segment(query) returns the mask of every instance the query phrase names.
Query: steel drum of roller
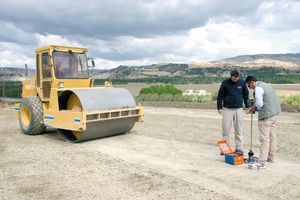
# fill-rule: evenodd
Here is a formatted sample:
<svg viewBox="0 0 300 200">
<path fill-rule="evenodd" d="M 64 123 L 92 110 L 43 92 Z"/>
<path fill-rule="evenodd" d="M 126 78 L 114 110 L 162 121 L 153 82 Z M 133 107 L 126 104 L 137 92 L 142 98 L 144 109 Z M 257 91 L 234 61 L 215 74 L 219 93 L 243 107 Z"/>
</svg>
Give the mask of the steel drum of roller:
<svg viewBox="0 0 300 200">
<path fill-rule="evenodd" d="M 91 88 L 89 89 L 75 89 L 66 91 L 61 95 L 61 99 L 63 99 L 66 103 L 66 110 L 75 111 L 91 111 L 100 110 L 121 109 L 131 107 L 135 107 L 136 103 L 133 97 L 130 92 L 125 89 L 121 88 Z M 126 117 L 124 118 L 101 121 L 91 122 L 86 124 L 86 130 L 80 131 L 73 131 L 69 130 L 59 129 L 59 132 L 63 139 L 70 142 L 78 142 L 117 135 L 125 133 L 132 129 L 136 121 L 135 117 Z"/>
</svg>

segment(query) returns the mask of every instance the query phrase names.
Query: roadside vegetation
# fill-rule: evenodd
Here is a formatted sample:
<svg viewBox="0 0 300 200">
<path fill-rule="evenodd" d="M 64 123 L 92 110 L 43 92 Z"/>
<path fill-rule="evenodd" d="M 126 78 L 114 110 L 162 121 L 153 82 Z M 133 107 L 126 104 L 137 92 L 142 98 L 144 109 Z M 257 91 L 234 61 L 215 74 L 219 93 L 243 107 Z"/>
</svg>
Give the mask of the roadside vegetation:
<svg viewBox="0 0 300 200">
<path fill-rule="evenodd" d="M 185 84 L 207 84 L 220 83 L 228 77 L 208 77 L 204 75 L 202 76 L 189 76 L 191 77 L 175 76 L 170 77 L 168 76 L 161 77 L 141 78 L 119 78 L 109 79 L 115 84 L 126 84 L 131 83 L 164 84 L 178 85 Z M 294 75 L 283 75 L 277 74 L 273 72 L 267 71 L 271 69 L 267 68 L 265 69 L 260 69 L 260 71 L 256 70 L 250 71 L 241 72 L 243 79 L 249 75 L 253 75 L 259 80 L 264 80 L 264 82 L 276 84 L 300 84 L 300 74 Z M 95 79 L 95 85 L 101 85 L 107 79 Z"/>
<path fill-rule="evenodd" d="M 300 106 L 300 95 L 291 95 L 289 96 L 280 96 L 281 103 L 285 105 L 298 106 Z"/>
<path fill-rule="evenodd" d="M 182 102 L 201 103 L 215 103 L 217 99 L 218 91 L 212 92 L 214 93 L 201 95 L 198 93 L 188 93 L 186 94 L 172 85 L 158 85 L 154 86 L 149 86 L 151 87 L 141 89 L 140 93 L 136 98 L 137 101 L 142 102 L 172 102 L 173 106 L 173 102 L 182 103 Z M 289 96 L 281 96 L 279 97 L 282 105 L 286 108 L 286 106 L 292 106 L 294 107 L 289 107 L 290 110 L 299 110 L 300 108 L 300 95 L 291 95 Z"/>
<path fill-rule="evenodd" d="M 198 93 L 188 93 L 186 94 L 172 85 L 158 85 L 154 86 L 151 86 L 147 88 L 142 88 L 139 95 L 136 98 L 137 101 L 163 101 L 184 102 L 199 102 L 203 103 L 212 102 L 214 101 L 213 97 L 214 96 L 209 94 L 201 95 Z"/>
<path fill-rule="evenodd" d="M 182 90 L 178 89 L 172 84 L 159 83 L 159 84 L 145 88 L 141 88 L 139 95 L 135 97 L 137 101 L 142 102 L 169 102 L 178 103 L 182 102 L 203 103 L 212 103 L 216 102 L 217 96 L 217 91 L 210 94 L 201 95 L 198 93 L 185 94 Z M 21 98 L 22 89 L 22 85 L 21 81 L 0 81 L 0 98 L 2 102 L 3 97 L 12 98 Z M 291 95 L 289 96 L 280 96 L 280 100 L 282 105 L 293 106 L 300 107 L 300 95 Z M 219 83 L 218 78 L 212 78 L 209 82 L 215 83 Z M 104 81 L 99 79 L 95 82 L 102 83 Z M 122 82 L 121 79 L 115 79 L 121 82 L 115 81 L 118 83 Z M 151 83 L 155 80 L 147 80 Z M 163 79 L 167 82 L 168 78 Z M 173 80 L 177 84 L 179 83 Z M 208 83 L 204 81 L 203 83 Z M 129 81 L 128 79 L 125 80 Z"/>
</svg>

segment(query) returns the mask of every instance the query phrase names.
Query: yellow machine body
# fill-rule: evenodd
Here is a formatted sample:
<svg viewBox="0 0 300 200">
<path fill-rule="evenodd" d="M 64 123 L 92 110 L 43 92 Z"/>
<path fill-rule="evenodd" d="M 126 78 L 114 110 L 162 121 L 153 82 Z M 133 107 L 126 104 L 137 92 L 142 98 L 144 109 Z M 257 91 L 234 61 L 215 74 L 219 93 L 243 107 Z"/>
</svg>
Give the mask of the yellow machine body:
<svg viewBox="0 0 300 200">
<path fill-rule="evenodd" d="M 142 105 L 137 105 L 132 95 L 126 90 L 122 88 L 115 88 L 111 87 L 111 83 L 107 82 L 103 87 L 94 87 L 92 78 L 89 73 L 89 61 L 86 48 L 70 47 L 52 45 L 36 49 L 36 76 L 22 82 L 22 101 L 19 108 L 19 120 L 22 131 L 26 134 L 31 135 L 41 134 L 47 125 L 58 129 L 60 134 L 66 141 L 77 142 L 110 136 L 125 133 L 131 130 L 137 121 L 143 121 L 144 111 Z M 93 59 L 91 62 L 94 65 Z"/>
</svg>

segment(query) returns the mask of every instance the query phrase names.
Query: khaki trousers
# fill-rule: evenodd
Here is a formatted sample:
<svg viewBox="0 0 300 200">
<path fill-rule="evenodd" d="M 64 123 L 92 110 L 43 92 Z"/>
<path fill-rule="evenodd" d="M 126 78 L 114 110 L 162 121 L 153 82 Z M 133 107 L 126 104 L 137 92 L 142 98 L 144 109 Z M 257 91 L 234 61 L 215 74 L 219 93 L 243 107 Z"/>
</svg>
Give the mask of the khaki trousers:
<svg viewBox="0 0 300 200">
<path fill-rule="evenodd" d="M 222 128 L 222 139 L 227 141 L 227 142 L 230 146 L 230 132 L 232 125 L 234 126 L 235 142 L 235 149 L 243 149 L 243 136 L 242 132 L 243 120 L 243 108 L 223 108 L 224 113 L 223 111 Z"/>
<path fill-rule="evenodd" d="M 258 120 L 258 126 L 260 133 L 260 147 L 259 162 L 265 164 L 265 163 L 267 160 L 268 159 L 275 160 L 276 154 L 277 145 L 276 141 L 275 124 L 277 119 L 277 115 L 261 120 Z"/>
</svg>

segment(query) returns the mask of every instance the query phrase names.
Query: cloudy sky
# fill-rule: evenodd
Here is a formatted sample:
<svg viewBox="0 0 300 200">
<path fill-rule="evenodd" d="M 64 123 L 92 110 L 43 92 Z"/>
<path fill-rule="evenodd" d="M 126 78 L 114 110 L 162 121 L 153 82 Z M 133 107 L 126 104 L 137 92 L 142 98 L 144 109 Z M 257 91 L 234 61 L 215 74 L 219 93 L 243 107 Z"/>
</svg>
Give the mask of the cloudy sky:
<svg viewBox="0 0 300 200">
<path fill-rule="evenodd" d="M 109 69 L 124 65 L 134 66 L 168 62 L 179 63 L 187 63 L 193 61 L 208 61 L 248 54 L 291 53 L 300 52 L 300 1 L 291 0 L 145 0 L 28 0 L 0 0 L 0 67 L 24 67 L 24 63 L 28 64 L 30 68 L 35 68 L 35 48 L 52 44 L 87 47 L 89 51 L 89 56 L 95 59 L 97 69 Z"/>
</svg>

